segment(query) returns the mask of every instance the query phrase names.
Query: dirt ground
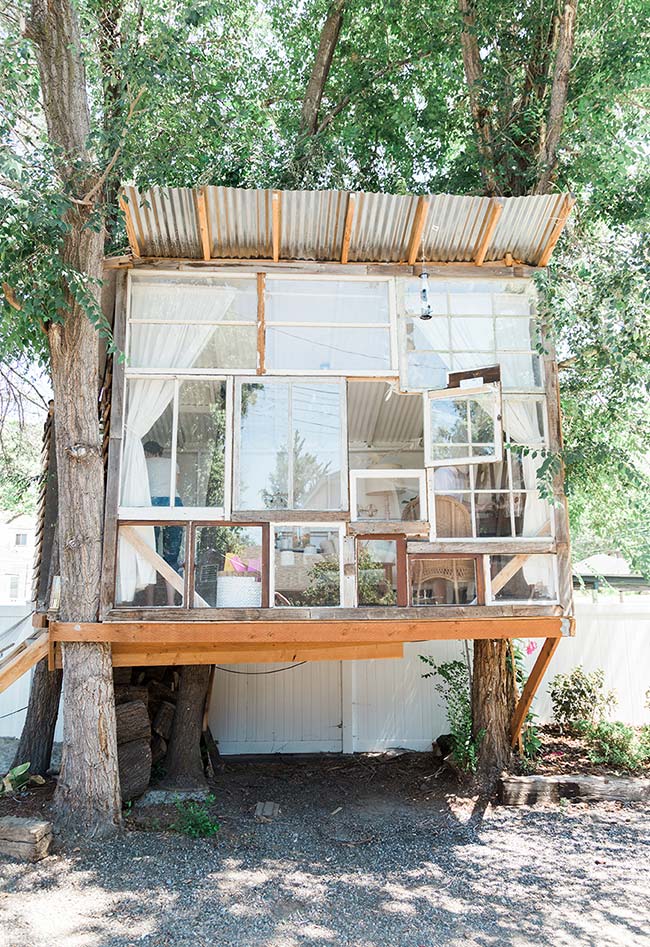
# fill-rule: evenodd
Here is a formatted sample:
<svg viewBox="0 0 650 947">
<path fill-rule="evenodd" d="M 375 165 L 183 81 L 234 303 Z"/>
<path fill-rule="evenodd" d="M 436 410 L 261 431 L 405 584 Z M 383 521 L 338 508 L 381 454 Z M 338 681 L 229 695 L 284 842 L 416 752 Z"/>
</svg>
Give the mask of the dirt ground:
<svg viewBox="0 0 650 947">
<path fill-rule="evenodd" d="M 592 947 L 650 945 L 650 811 L 640 807 L 568 805 L 552 808 L 487 808 L 443 778 L 428 755 L 413 756 L 239 761 L 227 761 L 215 778 L 210 813 L 222 826 L 215 838 L 193 840 L 166 827 L 178 816 L 173 807 L 135 808 L 127 817 L 127 831 L 111 842 L 74 844 L 33 866 L 0 861 L 0 946 L 7 947 L 301 947 L 305 945 L 347 947 L 529 947 Z M 47 806 L 47 787 L 11 803 L 13 811 L 33 812 Z M 280 815 L 268 824 L 254 821 L 255 803 L 268 800 L 280 804 Z"/>
</svg>

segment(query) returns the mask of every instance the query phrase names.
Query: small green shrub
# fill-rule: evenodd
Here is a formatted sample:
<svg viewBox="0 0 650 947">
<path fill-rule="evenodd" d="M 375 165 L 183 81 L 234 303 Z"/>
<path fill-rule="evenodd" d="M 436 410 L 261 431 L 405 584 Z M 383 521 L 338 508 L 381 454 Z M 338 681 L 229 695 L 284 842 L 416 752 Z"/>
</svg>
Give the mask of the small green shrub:
<svg viewBox="0 0 650 947">
<path fill-rule="evenodd" d="M 603 669 L 597 669 L 591 672 L 585 672 L 582 666 L 577 666 L 568 674 L 559 674 L 552 680 L 549 688 L 554 718 L 561 727 L 573 728 L 581 721 L 593 722 L 601 719 L 618 702 L 614 692 L 605 690 Z"/>
<path fill-rule="evenodd" d="M 634 728 L 619 721 L 601 721 L 595 724 L 585 722 L 578 726 L 579 731 L 585 738 L 590 747 L 589 756 L 592 762 L 613 768 L 637 772 L 650 760 L 650 727 L 644 726 L 638 735 Z"/>
<path fill-rule="evenodd" d="M 485 732 L 479 732 L 475 739 L 472 734 L 472 716 L 470 678 L 469 671 L 465 663 L 461 661 L 452 661 L 437 665 L 432 657 L 425 655 L 420 655 L 421 660 L 433 669 L 423 675 L 423 678 L 435 678 L 434 685 L 445 703 L 452 739 L 452 755 L 454 763 L 463 773 L 472 774 L 476 772 L 478 759 L 478 751 Z"/>
<path fill-rule="evenodd" d="M 177 799 L 174 804 L 179 816 L 178 820 L 171 825 L 171 829 L 195 839 L 213 837 L 220 829 L 220 824 L 212 818 L 207 809 L 215 800 L 214 795 L 209 795 L 204 803 L 196 801 L 185 801 Z"/>
<path fill-rule="evenodd" d="M 29 770 L 32 763 L 26 762 L 9 770 L 7 774 L 0 779 L 0 796 L 9 795 L 20 791 L 31 785 L 43 785 L 46 781 L 39 775 L 30 775 Z"/>
<path fill-rule="evenodd" d="M 537 715 L 531 711 L 529 711 L 522 729 L 522 753 L 525 758 L 530 761 L 536 760 L 539 755 L 542 744 L 539 734 L 539 729 L 536 723 Z"/>
</svg>

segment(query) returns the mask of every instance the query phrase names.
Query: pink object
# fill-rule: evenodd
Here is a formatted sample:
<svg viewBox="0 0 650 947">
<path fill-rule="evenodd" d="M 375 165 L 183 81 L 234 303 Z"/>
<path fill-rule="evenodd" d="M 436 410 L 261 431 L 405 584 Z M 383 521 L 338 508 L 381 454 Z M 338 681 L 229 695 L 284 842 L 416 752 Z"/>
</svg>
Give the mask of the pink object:
<svg viewBox="0 0 650 947">
<path fill-rule="evenodd" d="M 258 558 L 253 558 L 248 560 L 247 567 L 247 572 L 261 572 L 261 560 Z"/>
<path fill-rule="evenodd" d="M 527 645 L 526 650 L 527 655 L 529 655 L 536 651 L 538 646 L 536 641 L 530 639 Z"/>
<path fill-rule="evenodd" d="M 240 573 L 246 572 L 246 564 L 236 555 L 232 554 L 228 554 L 227 559 L 229 564 L 235 572 Z"/>
</svg>

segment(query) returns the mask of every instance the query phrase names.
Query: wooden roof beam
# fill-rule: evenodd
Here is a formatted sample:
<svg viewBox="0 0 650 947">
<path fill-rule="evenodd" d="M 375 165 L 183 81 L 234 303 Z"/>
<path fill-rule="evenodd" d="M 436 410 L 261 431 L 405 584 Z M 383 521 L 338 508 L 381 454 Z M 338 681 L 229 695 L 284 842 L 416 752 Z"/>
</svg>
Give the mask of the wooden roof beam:
<svg viewBox="0 0 650 947">
<path fill-rule="evenodd" d="M 341 264 L 347 264 L 348 260 L 352 229 L 356 206 L 355 194 L 349 194 L 346 212 L 341 250 L 341 256 L 340 260 Z"/>
<path fill-rule="evenodd" d="M 563 230 L 569 215 L 575 203 L 575 197 L 572 195 L 567 195 L 564 199 L 555 224 L 552 230 L 548 240 L 542 252 L 537 265 L 541 267 L 547 266 L 553 251 Z"/>
<path fill-rule="evenodd" d="M 272 248 L 273 262 L 278 262 L 280 258 L 281 240 L 281 199 L 282 193 L 279 189 L 272 192 L 272 204 L 271 208 L 272 214 Z"/>
<path fill-rule="evenodd" d="M 209 222 L 207 204 L 207 197 L 205 188 L 201 187 L 196 194 L 196 206 L 203 256 L 204 261 L 210 261 L 212 254 L 212 243 Z"/>
<path fill-rule="evenodd" d="M 428 197 L 422 196 L 419 199 L 414 216 L 412 228 L 408 246 L 408 265 L 414 265 L 416 261 L 421 242 L 430 202 Z"/>
<path fill-rule="evenodd" d="M 491 240 L 504 207 L 504 201 L 500 198 L 491 198 L 473 255 L 473 261 L 475 266 L 482 266 L 484 262 Z"/>
<path fill-rule="evenodd" d="M 123 213 L 125 218 L 125 223 L 127 236 L 133 255 L 139 258 L 141 255 L 139 246 L 129 204 L 124 195 L 124 193 L 120 193 L 119 198 L 119 206 Z"/>
</svg>

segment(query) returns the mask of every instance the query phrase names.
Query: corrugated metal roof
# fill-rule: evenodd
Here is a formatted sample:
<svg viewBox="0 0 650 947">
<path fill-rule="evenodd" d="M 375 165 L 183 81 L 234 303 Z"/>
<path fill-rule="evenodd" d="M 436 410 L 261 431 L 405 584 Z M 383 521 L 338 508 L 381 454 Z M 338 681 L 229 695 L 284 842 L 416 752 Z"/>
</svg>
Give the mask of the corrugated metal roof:
<svg viewBox="0 0 650 947">
<path fill-rule="evenodd" d="M 422 398 L 420 394 L 399 394 L 394 391 L 386 401 L 388 386 L 383 382 L 354 381 L 348 385 L 348 435 L 350 443 L 384 447 L 388 445 L 401 445 L 418 442 L 423 437 L 423 419 Z"/>
<path fill-rule="evenodd" d="M 204 202 L 211 259 L 272 260 L 276 249 L 280 260 L 341 261 L 348 208 L 352 214 L 348 251 L 348 262 L 406 262 L 413 239 L 417 262 L 472 262 L 494 206 L 488 197 L 441 195 L 424 195 L 428 205 L 421 237 L 417 238 L 419 196 L 325 190 L 321 191 L 280 191 L 217 187 L 197 189 L 155 187 L 141 193 L 129 185 L 123 189 L 132 228 L 134 254 L 139 257 L 205 259 L 200 225 L 201 207 Z M 503 208 L 485 253 L 485 262 L 503 261 L 507 253 L 516 261 L 536 266 L 558 223 L 564 216 L 566 194 L 501 198 Z"/>
</svg>

